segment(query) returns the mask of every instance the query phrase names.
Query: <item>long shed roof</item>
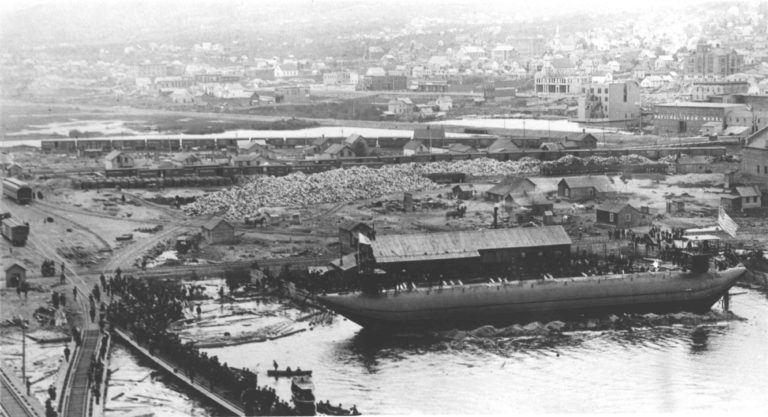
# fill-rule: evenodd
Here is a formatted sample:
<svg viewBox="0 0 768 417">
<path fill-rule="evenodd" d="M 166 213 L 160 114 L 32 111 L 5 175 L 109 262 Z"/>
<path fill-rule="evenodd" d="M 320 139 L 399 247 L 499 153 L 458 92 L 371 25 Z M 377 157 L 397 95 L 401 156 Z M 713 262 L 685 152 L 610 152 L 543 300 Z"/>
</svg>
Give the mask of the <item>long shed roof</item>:
<svg viewBox="0 0 768 417">
<path fill-rule="evenodd" d="M 532 228 L 492 229 L 488 230 L 433 233 L 427 234 L 389 235 L 378 236 L 372 243 L 373 254 L 378 263 L 386 263 L 475 257 L 479 256 L 479 251 L 484 250 L 570 245 L 572 241 L 561 225 Z"/>
</svg>

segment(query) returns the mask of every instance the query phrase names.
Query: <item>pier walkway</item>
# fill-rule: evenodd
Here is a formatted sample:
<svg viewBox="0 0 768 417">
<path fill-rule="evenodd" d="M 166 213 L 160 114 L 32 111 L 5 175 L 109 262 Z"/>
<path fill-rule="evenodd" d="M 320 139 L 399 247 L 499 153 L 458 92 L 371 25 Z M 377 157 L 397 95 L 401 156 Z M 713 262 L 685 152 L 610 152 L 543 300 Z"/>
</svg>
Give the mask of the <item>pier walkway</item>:
<svg viewBox="0 0 768 417">
<path fill-rule="evenodd" d="M 45 412 L 37 398 L 31 397 L 26 395 L 26 389 L 21 381 L 14 375 L 12 371 L 6 368 L 4 364 L 0 363 L 0 415 L 11 417 L 45 417 Z"/>
<path fill-rule="evenodd" d="M 141 346 L 125 332 L 117 328 L 113 328 L 113 334 L 143 356 L 175 377 L 186 386 L 191 388 L 219 406 L 230 415 L 241 416 L 246 416 L 243 406 L 230 395 L 226 396 L 227 392 L 217 391 L 209 381 L 201 376 L 195 376 L 193 381 L 188 378 L 183 372 L 179 372 L 183 367 L 173 363 L 169 358 L 150 354 L 148 350 Z"/>
<path fill-rule="evenodd" d="M 88 376 L 92 356 L 95 352 L 100 338 L 100 332 L 96 329 L 87 329 L 82 332 L 83 341 L 78 353 L 73 359 L 74 363 L 72 371 L 73 372 L 67 394 L 62 405 L 62 416 L 67 417 L 71 416 L 74 417 L 90 415 L 89 411 L 90 403 L 90 382 Z"/>
</svg>

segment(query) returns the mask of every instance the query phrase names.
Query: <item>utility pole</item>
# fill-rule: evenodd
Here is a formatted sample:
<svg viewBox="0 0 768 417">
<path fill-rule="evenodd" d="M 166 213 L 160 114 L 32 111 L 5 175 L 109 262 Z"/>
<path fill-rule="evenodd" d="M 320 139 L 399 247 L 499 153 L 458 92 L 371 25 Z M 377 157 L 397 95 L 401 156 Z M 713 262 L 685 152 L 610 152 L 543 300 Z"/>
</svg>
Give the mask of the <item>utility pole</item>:
<svg viewBox="0 0 768 417">
<path fill-rule="evenodd" d="M 26 371 L 26 324 L 24 319 L 22 317 L 21 321 L 22 333 L 22 379 L 26 385 L 27 380 Z"/>
</svg>

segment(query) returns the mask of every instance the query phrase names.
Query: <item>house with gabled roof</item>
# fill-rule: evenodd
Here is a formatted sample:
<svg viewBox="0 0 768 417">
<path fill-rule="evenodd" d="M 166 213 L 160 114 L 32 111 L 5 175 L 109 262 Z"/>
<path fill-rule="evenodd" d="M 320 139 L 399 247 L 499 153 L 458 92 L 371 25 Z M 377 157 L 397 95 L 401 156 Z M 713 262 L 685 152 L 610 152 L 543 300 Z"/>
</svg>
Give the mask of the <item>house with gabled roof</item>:
<svg viewBox="0 0 768 417">
<path fill-rule="evenodd" d="M 405 144 L 403 148 L 403 156 L 409 156 L 417 154 L 424 154 L 429 153 L 429 148 L 420 141 L 412 140 Z"/>
<path fill-rule="evenodd" d="M 608 177 L 604 176 L 578 176 L 576 177 L 565 177 L 560 180 L 558 184 L 558 196 L 572 201 L 582 201 L 594 199 L 600 199 L 615 196 L 616 192 Z"/>
<path fill-rule="evenodd" d="M 105 168 L 109 170 L 112 169 L 119 169 L 130 168 L 134 167 L 135 163 L 134 159 L 129 155 L 121 151 L 117 150 L 113 150 L 105 156 Z"/>
<path fill-rule="evenodd" d="M 528 178 L 522 177 L 512 177 L 492 187 L 485 192 L 485 199 L 490 201 L 497 202 L 503 201 L 508 195 L 524 195 L 534 193 L 536 190 L 536 184 Z"/>
<path fill-rule="evenodd" d="M 596 207 L 596 222 L 611 225 L 620 228 L 630 228 L 642 226 L 649 226 L 652 222 L 652 217 L 648 207 L 642 207 L 638 209 L 626 202 L 606 202 Z"/>
<path fill-rule="evenodd" d="M 355 156 L 354 150 L 347 144 L 346 143 L 342 144 L 334 144 L 327 148 L 323 154 L 327 157 L 332 158 L 352 157 Z"/>
<path fill-rule="evenodd" d="M 220 217 L 213 217 L 213 218 L 201 226 L 202 234 L 207 241 L 211 243 L 217 243 L 230 242 L 234 240 L 235 227 L 232 223 Z"/>
<path fill-rule="evenodd" d="M 486 149 L 486 153 L 504 153 L 519 152 L 520 148 L 514 143 L 509 139 L 505 138 L 501 138 L 496 140 L 493 144 Z"/>
</svg>

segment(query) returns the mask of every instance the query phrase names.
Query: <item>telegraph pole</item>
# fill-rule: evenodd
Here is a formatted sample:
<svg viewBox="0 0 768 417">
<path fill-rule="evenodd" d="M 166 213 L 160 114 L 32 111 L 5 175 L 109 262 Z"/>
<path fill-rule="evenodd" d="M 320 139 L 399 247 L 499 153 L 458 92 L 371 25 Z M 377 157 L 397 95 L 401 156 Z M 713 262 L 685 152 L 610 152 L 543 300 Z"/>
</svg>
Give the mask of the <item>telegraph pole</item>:
<svg viewBox="0 0 768 417">
<path fill-rule="evenodd" d="M 22 379 L 26 385 L 27 380 L 26 371 L 26 324 L 24 319 L 22 317 L 21 321 L 22 333 Z"/>
</svg>

